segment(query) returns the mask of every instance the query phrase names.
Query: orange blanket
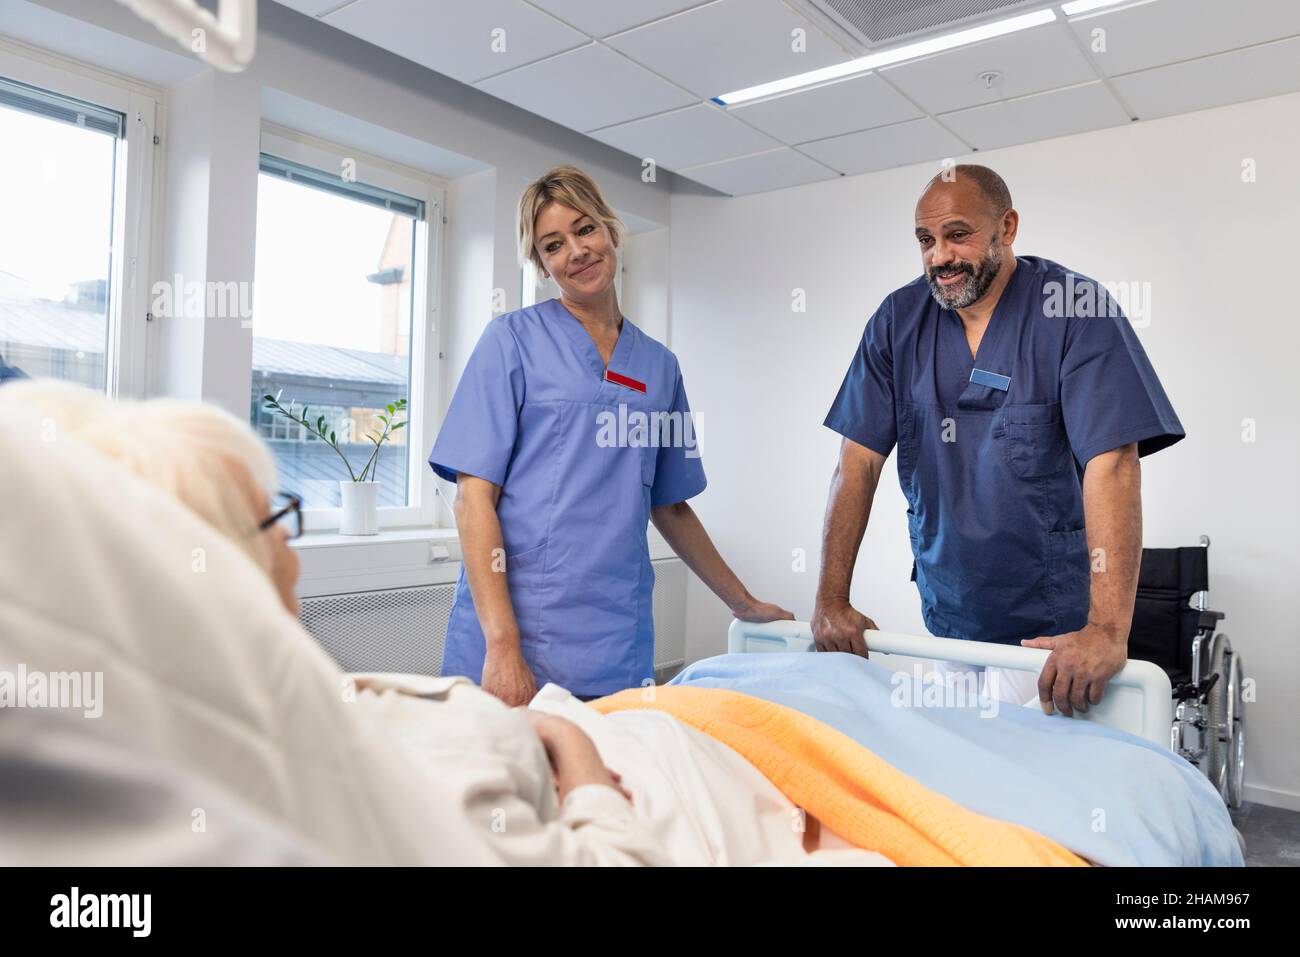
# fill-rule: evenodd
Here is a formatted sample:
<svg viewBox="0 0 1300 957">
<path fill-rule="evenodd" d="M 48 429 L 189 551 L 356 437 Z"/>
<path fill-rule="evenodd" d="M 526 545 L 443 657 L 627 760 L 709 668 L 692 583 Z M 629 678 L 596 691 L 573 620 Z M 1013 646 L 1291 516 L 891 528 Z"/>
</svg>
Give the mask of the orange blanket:
<svg viewBox="0 0 1300 957">
<path fill-rule="evenodd" d="M 844 734 L 796 710 L 730 690 L 674 686 L 627 690 L 590 703 L 601 713 L 635 709 L 662 710 L 732 748 L 759 769 L 790 801 L 855 846 L 879 852 L 899 865 L 1052 866 L 1087 866 L 1083 859 L 1034 831 L 972 812 L 907 776 Z"/>
</svg>

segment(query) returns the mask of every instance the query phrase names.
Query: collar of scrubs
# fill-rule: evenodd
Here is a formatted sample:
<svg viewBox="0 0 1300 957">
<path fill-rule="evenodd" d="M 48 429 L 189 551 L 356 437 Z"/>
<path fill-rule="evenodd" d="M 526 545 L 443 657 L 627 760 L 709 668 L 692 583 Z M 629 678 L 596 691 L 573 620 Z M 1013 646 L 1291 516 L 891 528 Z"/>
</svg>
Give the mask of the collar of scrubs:
<svg viewBox="0 0 1300 957">
<path fill-rule="evenodd" d="M 599 379 L 603 380 L 607 369 L 620 373 L 627 373 L 630 368 L 630 361 L 637 329 L 626 317 L 622 316 L 621 328 L 607 368 L 603 362 L 595 342 L 580 320 L 557 298 L 549 300 L 543 305 L 550 306 L 550 316 L 568 335 L 578 353 Z"/>
<path fill-rule="evenodd" d="M 1012 371 L 1010 359 L 999 352 L 1000 345 L 1006 336 L 1006 327 L 1016 325 L 1025 312 L 1026 279 L 1032 269 L 1017 256 L 1016 267 L 1001 294 L 979 343 L 975 356 L 971 356 L 962 318 L 955 310 L 941 309 L 941 324 L 951 328 L 950 337 L 955 340 L 948 347 L 956 350 L 960 360 L 957 365 L 961 380 L 950 385 L 955 391 L 957 408 L 971 410 L 985 410 L 998 408 L 1006 398 L 1012 384 L 1008 378 Z M 1006 380 L 1007 389 L 970 380 L 975 369 Z M 949 391 L 945 389 L 940 392 L 941 396 Z"/>
</svg>

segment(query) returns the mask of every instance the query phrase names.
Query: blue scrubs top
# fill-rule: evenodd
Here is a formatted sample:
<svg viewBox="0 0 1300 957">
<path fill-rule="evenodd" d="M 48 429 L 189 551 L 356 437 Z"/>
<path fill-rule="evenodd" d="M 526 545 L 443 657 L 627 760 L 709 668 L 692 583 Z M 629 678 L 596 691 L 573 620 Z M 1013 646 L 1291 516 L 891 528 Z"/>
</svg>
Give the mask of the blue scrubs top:
<svg viewBox="0 0 1300 957">
<path fill-rule="evenodd" d="M 1185 433 L 1131 325 L 1102 285 L 1043 258 L 1020 257 L 972 360 L 960 316 L 934 301 L 924 276 L 889 295 L 872 318 L 824 424 L 845 437 L 886 457 L 897 443 L 899 481 L 907 501 L 914 576 L 927 629 L 934 635 L 1005 643 L 1078 630 L 1086 624 L 1091 576 L 1081 489 L 1083 470 L 1093 456 L 1133 442 L 1142 456 L 1175 443 Z"/>
<path fill-rule="evenodd" d="M 616 381 L 610 381 L 593 340 L 581 324 L 557 299 L 495 318 L 487 327 L 466 366 L 429 458 L 435 473 L 452 482 L 461 471 L 501 486 L 497 509 L 504 539 L 507 583 L 520 634 L 522 652 L 540 685 L 550 680 L 579 695 L 604 695 L 653 679 L 652 569 L 646 535 L 651 507 L 683 501 L 704 491 L 706 481 L 693 430 L 684 425 L 690 410 L 676 356 L 625 318 L 607 370 Z M 442 673 L 481 679 L 486 643 L 462 566 L 446 638 Z"/>
</svg>

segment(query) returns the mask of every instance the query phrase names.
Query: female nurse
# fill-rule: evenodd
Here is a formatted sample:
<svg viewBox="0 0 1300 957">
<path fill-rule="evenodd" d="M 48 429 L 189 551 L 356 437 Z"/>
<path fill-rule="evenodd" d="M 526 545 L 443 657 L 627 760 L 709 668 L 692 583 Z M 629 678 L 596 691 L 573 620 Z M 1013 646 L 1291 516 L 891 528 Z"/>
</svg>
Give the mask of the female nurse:
<svg viewBox="0 0 1300 957">
<path fill-rule="evenodd" d="M 560 297 L 491 320 L 468 361 L 429 459 L 436 474 L 457 484 L 455 511 L 463 559 L 443 654 L 443 675 L 468 675 L 509 705 L 526 704 L 542 683 L 553 682 L 584 699 L 653 682 L 652 568 L 647 543 L 647 521 L 738 618 L 755 622 L 794 617 L 784 608 L 756 600 L 720 556 L 687 500 L 703 491 L 706 484 L 679 365 L 674 354 L 622 316 L 614 287 L 622 225 L 592 179 L 580 169 L 561 165 L 527 187 L 518 206 L 520 255 L 559 286 Z"/>
</svg>

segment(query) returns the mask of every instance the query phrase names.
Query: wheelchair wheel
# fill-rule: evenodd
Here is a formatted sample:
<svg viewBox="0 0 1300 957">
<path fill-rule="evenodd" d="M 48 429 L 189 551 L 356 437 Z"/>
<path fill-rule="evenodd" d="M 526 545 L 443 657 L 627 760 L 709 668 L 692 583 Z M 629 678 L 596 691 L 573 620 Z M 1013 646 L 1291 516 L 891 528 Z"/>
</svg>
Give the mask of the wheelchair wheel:
<svg viewBox="0 0 1300 957">
<path fill-rule="evenodd" d="M 1227 784 L 1227 802 L 1229 807 L 1235 809 L 1240 808 L 1243 798 L 1244 771 L 1246 748 L 1246 732 L 1244 718 L 1243 683 L 1244 673 L 1240 654 L 1229 651 L 1230 662 L 1228 674 L 1227 719 L 1230 738 L 1230 745 L 1227 756 L 1228 766 L 1226 774 Z"/>
<path fill-rule="evenodd" d="M 1207 701 L 1208 776 L 1230 808 L 1240 807 L 1245 753 L 1245 741 L 1242 700 L 1240 659 L 1233 652 L 1230 642 L 1224 634 L 1214 636 L 1211 650 L 1209 674 L 1219 674 L 1219 679 L 1209 693 Z"/>
</svg>

